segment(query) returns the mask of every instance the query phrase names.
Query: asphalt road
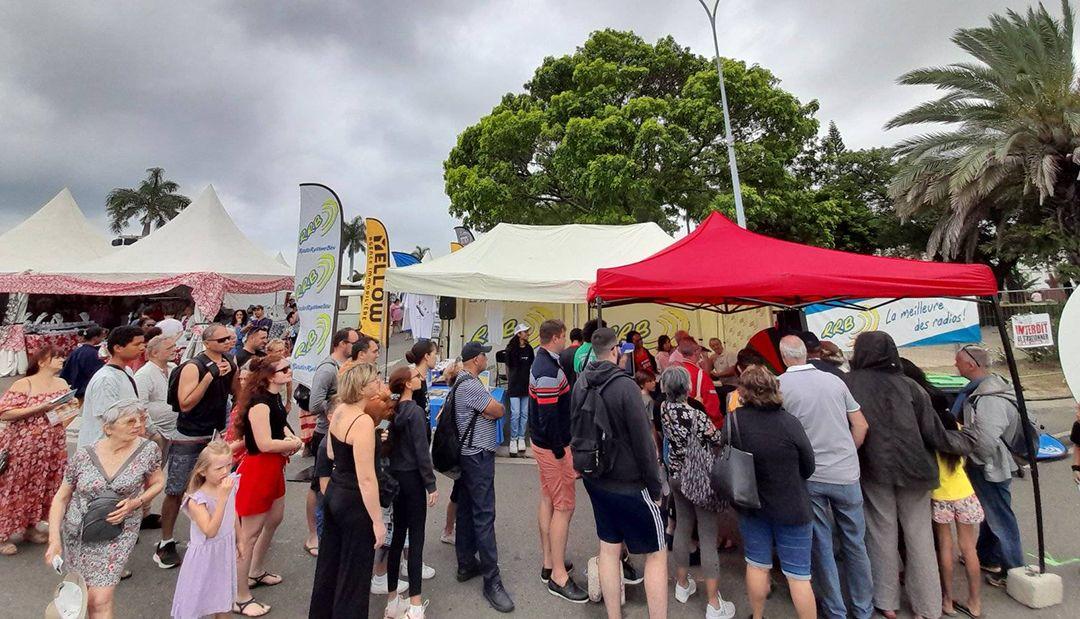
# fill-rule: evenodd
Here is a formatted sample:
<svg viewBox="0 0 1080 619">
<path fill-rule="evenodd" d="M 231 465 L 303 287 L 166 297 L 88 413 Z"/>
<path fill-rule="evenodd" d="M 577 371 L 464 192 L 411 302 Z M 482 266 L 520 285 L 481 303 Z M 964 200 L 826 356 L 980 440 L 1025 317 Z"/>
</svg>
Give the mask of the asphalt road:
<svg viewBox="0 0 1080 619">
<path fill-rule="evenodd" d="M 531 460 L 501 459 L 496 467 L 497 529 L 502 574 L 516 602 L 518 617 L 603 617 L 603 607 L 595 604 L 575 605 L 550 596 L 539 580 L 540 558 L 536 530 L 536 499 L 539 489 L 537 475 Z M 1015 602 L 1001 590 L 984 587 L 984 609 L 989 617 L 1071 618 L 1080 615 L 1080 516 L 1080 494 L 1071 479 L 1068 460 L 1040 466 L 1046 522 L 1046 545 L 1055 562 L 1067 563 L 1049 569 L 1065 579 L 1065 604 L 1035 612 Z M 306 613 L 315 561 L 301 549 L 306 532 L 303 514 L 306 484 L 290 483 L 287 490 L 286 519 L 277 533 L 268 568 L 284 576 L 285 585 L 259 590 L 259 599 L 273 606 L 274 617 L 303 617 Z M 424 596 L 430 600 L 429 617 L 497 617 L 481 596 L 479 579 L 460 585 L 454 578 L 455 562 L 453 548 L 437 541 L 450 488 L 447 480 L 440 478 L 440 500 L 429 516 L 425 561 L 437 570 L 436 578 L 425 582 Z M 43 547 L 24 545 L 19 556 L 0 558 L 0 617 L 39 617 L 58 579 L 42 561 Z M 158 569 L 150 559 L 157 536 L 147 531 L 128 565 L 135 576 L 117 587 L 116 617 L 168 617 L 177 572 Z M 578 509 L 573 520 L 568 556 L 579 567 L 574 576 L 584 585 L 583 566 L 597 548 L 590 504 L 582 486 L 578 486 Z M 721 593 L 737 605 L 739 618 L 750 613 L 743 586 L 741 555 L 737 553 L 721 555 L 722 576 Z M 1033 553 L 1036 549 L 1031 477 L 1014 482 L 1014 504 L 1022 525 L 1026 551 Z M 1074 410 L 1060 402 L 1039 404 L 1040 419 L 1051 432 L 1067 431 Z M 700 592 L 685 606 L 670 600 L 670 617 L 701 617 L 705 606 Z M 642 588 L 628 587 L 625 617 L 648 617 Z M 768 617 L 795 616 L 786 592 L 782 587 L 767 604 Z M 372 599 L 372 617 L 381 612 L 384 600 Z M 187 522 L 181 518 L 177 537 L 187 539 Z M 309 460 L 297 460 L 288 467 L 292 472 L 310 464 Z M 960 581 L 956 591 L 966 590 Z"/>
</svg>

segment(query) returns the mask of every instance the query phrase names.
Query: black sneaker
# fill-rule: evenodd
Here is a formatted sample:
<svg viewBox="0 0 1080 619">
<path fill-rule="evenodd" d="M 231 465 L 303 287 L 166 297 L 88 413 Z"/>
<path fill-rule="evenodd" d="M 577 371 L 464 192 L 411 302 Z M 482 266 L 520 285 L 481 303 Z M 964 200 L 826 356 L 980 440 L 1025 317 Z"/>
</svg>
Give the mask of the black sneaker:
<svg viewBox="0 0 1080 619">
<path fill-rule="evenodd" d="M 161 569 L 171 569 L 179 566 L 182 562 L 180 555 L 178 554 L 175 541 L 167 542 L 164 546 L 159 545 L 154 554 L 153 560 Z"/>
<path fill-rule="evenodd" d="M 542 567 L 540 580 L 545 584 L 549 582 L 553 569 L 543 568 Z M 572 572 L 574 568 L 574 566 L 572 562 L 567 561 L 565 564 L 565 569 L 568 574 Z"/>
<path fill-rule="evenodd" d="M 997 588 L 1007 588 L 1007 578 L 1005 574 L 987 574 L 985 577 L 985 581 L 990 585 Z"/>
<path fill-rule="evenodd" d="M 495 610 L 502 613 L 509 613 L 513 611 L 515 607 L 513 600 L 505 589 L 501 581 L 497 581 L 485 587 L 483 593 L 484 597 Z"/>
<path fill-rule="evenodd" d="M 458 582 L 465 582 L 472 579 L 480 574 L 480 568 L 478 564 L 470 567 L 458 567 L 456 577 Z"/>
<path fill-rule="evenodd" d="M 568 577 L 565 585 L 560 586 L 553 580 L 548 581 L 548 591 L 553 595 L 573 603 L 584 603 L 588 601 L 588 594 L 577 585 L 572 578 Z"/>
<path fill-rule="evenodd" d="M 623 560 L 622 564 L 623 572 L 623 583 L 634 585 L 642 583 L 644 578 L 628 560 Z"/>
</svg>

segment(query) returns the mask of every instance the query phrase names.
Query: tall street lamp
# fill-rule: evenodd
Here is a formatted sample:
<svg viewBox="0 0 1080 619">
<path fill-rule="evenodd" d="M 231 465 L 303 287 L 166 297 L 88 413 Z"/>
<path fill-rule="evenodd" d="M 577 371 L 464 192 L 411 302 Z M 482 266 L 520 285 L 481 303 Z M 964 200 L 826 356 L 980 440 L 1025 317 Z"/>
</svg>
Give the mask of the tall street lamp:
<svg viewBox="0 0 1080 619">
<path fill-rule="evenodd" d="M 720 57 L 716 28 L 716 18 L 718 5 L 720 0 L 715 0 L 711 11 L 704 0 L 698 0 L 708 16 L 711 26 L 714 45 L 716 67 L 718 74 L 721 96 L 722 108 L 725 130 L 730 172 L 734 193 L 737 222 L 739 226 L 745 229 L 747 226 L 742 201 L 741 190 L 734 148 L 734 140 L 730 122 L 726 92 Z"/>
</svg>

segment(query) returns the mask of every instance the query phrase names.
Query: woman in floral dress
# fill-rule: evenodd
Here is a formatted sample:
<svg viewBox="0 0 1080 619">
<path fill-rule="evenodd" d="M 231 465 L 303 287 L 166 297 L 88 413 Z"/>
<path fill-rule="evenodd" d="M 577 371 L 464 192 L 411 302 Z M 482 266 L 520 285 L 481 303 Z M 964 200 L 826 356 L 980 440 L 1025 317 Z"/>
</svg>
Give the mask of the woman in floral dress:
<svg viewBox="0 0 1080 619">
<path fill-rule="evenodd" d="M 47 415 L 52 410 L 56 415 L 65 412 L 49 401 L 69 391 L 68 383 L 58 376 L 65 358 L 51 347 L 45 347 L 30 358 L 26 377 L 16 381 L 0 400 L 0 453 L 6 453 L 6 466 L 0 474 L 0 555 L 15 555 L 19 550 L 9 539 L 20 532 L 26 541 L 41 544 L 47 541 L 47 534 L 35 528 L 46 517 L 52 498 L 61 483 L 67 459 L 64 425 L 51 424 Z"/>
<path fill-rule="evenodd" d="M 113 593 L 138 538 L 143 506 L 147 505 L 164 487 L 160 451 L 156 444 L 144 438 L 146 419 L 145 404 L 135 399 L 122 399 L 107 409 L 103 416 L 104 438 L 75 452 L 64 476 L 64 480 L 54 498 L 49 514 L 49 541 L 44 560 L 50 565 L 55 557 L 61 556 L 67 568 L 83 576 L 88 588 L 88 610 L 90 619 L 110 619 L 113 615 Z M 122 530 L 116 538 L 102 542 L 84 542 L 81 537 L 83 521 L 89 502 L 110 489 L 123 498 L 107 519 L 111 524 L 122 524 Z"/>
</svg>

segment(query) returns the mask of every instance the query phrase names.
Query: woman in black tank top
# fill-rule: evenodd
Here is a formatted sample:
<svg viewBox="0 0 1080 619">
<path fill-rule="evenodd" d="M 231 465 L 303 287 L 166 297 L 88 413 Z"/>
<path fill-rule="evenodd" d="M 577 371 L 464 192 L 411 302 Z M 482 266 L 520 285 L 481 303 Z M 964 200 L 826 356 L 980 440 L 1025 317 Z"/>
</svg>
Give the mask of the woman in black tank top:
<svg viewBox="0 0 1080 619">
<path fill-rule="evenodd" d="M 236 512 L 241 518 L 239 543 L 243 551 L 237 561 L 238 577 L 235 610 L 241 613 L 250 606 L 255 605 L 248 613 L 257 613 L 268 606 L 255 601 L 250 589 L 262 586 L 272 586 L 282 583 L 281 577 L 265 569 L 264 562 L 275 531 L 283 518 L 285 489 L 284 468 L 289 456 L 300 450 L 303 444 L 289 426 L 280 394 L 292 380 L 291 361 L 280 356 L 266 356 L 252 359 L 237 402 L 236 434 L 244 437 L 246 453 L 237 471 L 241 477 L 236 498 Z"/>
<path fill-rule="evenodd" d="M 328 437 L 335 466 L 325 493 L 323 530 L 315 573 L 309 612 L 310 619 L 333 619 L 368 616 L 369 590 L 376 549 L 381 546 L 386 535 L 386 528 L 382 521 L 377 478 L 375 468 L 376 448 L 375 427 L 382 408 L 374 403 L 386 390 L 375 367 L 369 364 L 358 364 L 343 373 L 338 382 L 338 393 L 341 403 L 335 410 L 330 426 Z"/>
</svg>

